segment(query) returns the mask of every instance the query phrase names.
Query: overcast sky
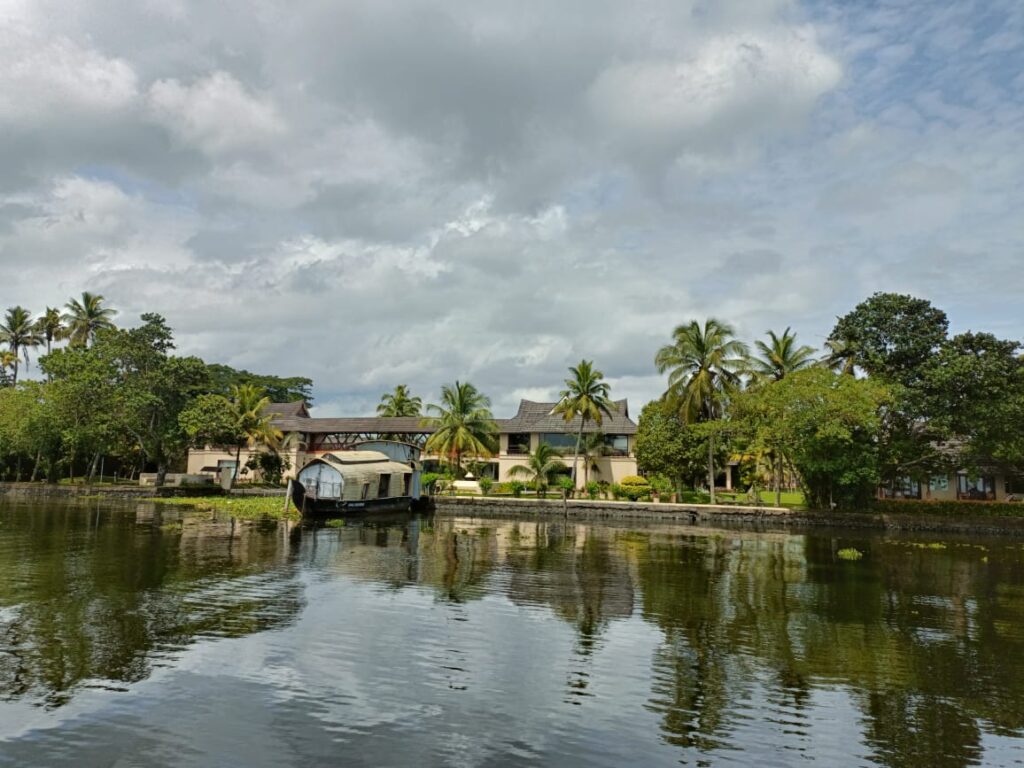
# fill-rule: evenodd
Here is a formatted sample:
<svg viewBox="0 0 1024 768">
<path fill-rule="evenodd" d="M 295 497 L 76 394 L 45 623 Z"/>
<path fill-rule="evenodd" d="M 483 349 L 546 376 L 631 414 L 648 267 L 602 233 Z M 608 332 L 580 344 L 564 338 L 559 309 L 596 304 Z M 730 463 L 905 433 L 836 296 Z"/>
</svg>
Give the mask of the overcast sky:
<svg viewBox="0 0 1024 768">
<path fill-rule="evenodd" d="M 84 290 L 103 293 L 128 324 L 144 311 L 161 312 L 176 330 L 180 351 L 260 372 L 311 376 L 321 416 L 371 412 L 381 392 L 405 382 L 430 402 L 443 382 L 468 378 L 492 397 L 496 416 L 510 416 L 519 397 L 553 398 L 571 363 L 592 358 L 633 412 L 664 388 L 651 360 L 677 323 L 713 315 L 733 322 L 747 340 L 791 324 L 805 341 L 819 346 L 838 316 L 875 290 L 904 291 L 930 299 L 949 313 L 954 327 L 1024 337 L 1024 2 L 882 2 L 507 0 L 314 1 L 0 0 L 0 308 L 20 303 L 37 312 Z"/>
</svg>

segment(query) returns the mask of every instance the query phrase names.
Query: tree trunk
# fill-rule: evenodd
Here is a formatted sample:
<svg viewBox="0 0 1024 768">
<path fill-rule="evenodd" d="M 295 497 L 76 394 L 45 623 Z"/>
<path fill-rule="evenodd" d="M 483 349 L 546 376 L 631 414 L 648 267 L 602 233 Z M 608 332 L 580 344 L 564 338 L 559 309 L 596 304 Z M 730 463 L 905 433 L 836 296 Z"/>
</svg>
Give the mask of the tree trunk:
<svg viewBox="0 0 1024 768">
<path fill-rule="evenodd" d="M 782 457 L 780 452 L 776 457 L 775 463 L 775 507 L 781 507 L 782 466 Z"/>
<path fill-rule="evenodd" d="M 713 435 L 709 433 L 708 450 L 708 475 L 710 502 L 711 504 L 715 504 L 714 467 L 714 440 Z"/>
<path fill-rule="evenodd" d="M 240 455 L 242 446 L 240 442 L 236 447 L 235 464 L 234 472 L 229 489 L 233 489 L 240 475 Z"/>
<path fill-rule="evenodd" d="M 95 476 L 96 470 L 99 460 L 100 455 L 98 451 L 94 456 L 90 464 L 87 480 L 87 484 L 91 484 L 93 481 Z"/>
<path fill-rule="evenodd" d="M 35 482 L 37 478 L 41 462 L 42 456 L 42 451 L 37 451 L 37 455 L 35 461 L 33 470 L 31 475 L 30 482 Z"/>
<path fill-rule="evenodd" d="M 155 483 L 156 487 L 160 487 L 164 485 L 168 468 L 167 467 L 166 462 L 159 462 L 157 468 L 157 473 Z"/>
<path fill-rule="evenodd" d="M 16 461 L 15 478 L 15 482 L 21 482 L 21 472 L 22 458 L 20 453 L 18 453 Z"/>
<path fill-rule="evenodd" d="M 576 444 L 574 454 L 574 458 L 571 476 L 573 483 L 573 488 L 576 489 L 577 469 L 578 460 L 585 420 L 581 416 L 581 423 L 578 431 Z"/>
</svg>

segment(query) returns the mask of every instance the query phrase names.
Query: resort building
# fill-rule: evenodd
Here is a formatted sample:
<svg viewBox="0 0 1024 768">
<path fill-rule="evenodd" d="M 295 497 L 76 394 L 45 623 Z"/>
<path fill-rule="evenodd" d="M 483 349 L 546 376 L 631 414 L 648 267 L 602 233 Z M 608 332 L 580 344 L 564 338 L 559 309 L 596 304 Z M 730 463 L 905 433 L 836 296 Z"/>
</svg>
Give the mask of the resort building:
<svg viewBox="0 0 1024 768">
<path fill-rule="evenodd" d="M 305 402 L 273 403 L 266 409 L 273 414 L 273 424 L 286 435 L 294 435 L 281 452 L 290 465 L 285 477 L 292 477 L 308 461 L 326 452 L 352 450 L 372 441 L 394 441 L 422 447 L 434 429 L 423 425 L 420 417 L 311 417 Z M 486 475 L 499 482 L 511 480 L 511 468 L 523 462 L 544 441 L 564 455 L 566 464 L 570 468 L 580 426 L 579 418 L 568 422 L 553 411 L 556 404 L 522 400 L 513 418 L 495 420 L 499 435 L 498 453 L 491 457 L 464 457 L 463 464 L 478 463 L 481 476 Z M 636 424 L 629 417 L 627 400 L 619 400 L 611 417 L 605 417 L 601 426 L 589 421 L 584 425 L 584 437 L 600 434 L 603 438 L 587 459 L 580 457 L 576 482 L 581 488 L 587 479 L 614 483 L 629 475 L 638 474 L 635 453 Z M 229 446 L 208 446 L 189 451 L 187 473 L 219 477 L 235 470 L 236 448 Z M 250 458 L 263 449 L 241 449 L 242 481 L 259 479 L 244 468 Z M 420 458 L 427 472 L 439 465 L 442 457 L 423 454 Z"/>
<path fill-rule="evenodd" d="M 1024 477 L 1011 475 L 994 468 L 980 472 L 969 472 L 965 470 L 943 474 L 932 475 L 923 480 L 907 477 L 899 478 L 880 487 L 879 498 L 911 499 L 945 501 L 957 500 L 980 501 L 1015 501 L 1024 500 Z"/>
</svg>

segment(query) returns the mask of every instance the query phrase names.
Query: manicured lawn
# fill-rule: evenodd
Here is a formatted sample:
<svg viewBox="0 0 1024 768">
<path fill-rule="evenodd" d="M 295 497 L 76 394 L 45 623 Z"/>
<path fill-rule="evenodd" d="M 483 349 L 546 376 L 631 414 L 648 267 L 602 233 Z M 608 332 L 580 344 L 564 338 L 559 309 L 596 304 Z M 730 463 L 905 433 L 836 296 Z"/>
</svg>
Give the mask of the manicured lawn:
<svg viewBox="0 0 1024 768">
<path fill-rule="evenodd" d="M 781 494 L 781 506 L 789 508 L 801 508 L 805 507 L 805 500 L 801 491 L 783 491 Z M 749 504 L 750 500 L 745 492 L 735 493 L 729 493 L 717 492 L 715 497 L 727 502 L 741 504 Z M 762 490 L 759 494 L 763 504 L 771 506 L 775 504 L 775 495 L 774 491 L 768 490 Z"/>
</svg>

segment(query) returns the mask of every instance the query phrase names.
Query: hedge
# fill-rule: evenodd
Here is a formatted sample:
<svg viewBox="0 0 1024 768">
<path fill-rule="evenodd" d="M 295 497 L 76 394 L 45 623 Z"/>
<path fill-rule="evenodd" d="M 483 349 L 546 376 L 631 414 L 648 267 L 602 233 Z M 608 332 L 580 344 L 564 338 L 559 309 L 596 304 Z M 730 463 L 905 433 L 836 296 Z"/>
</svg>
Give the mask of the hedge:
<svg viewBox="0 0 1024 768">
<path fill-rule="evenodd" d="M 965 500 L 947 501 L 900 500 L 877 500 L 874 509 L 879 512 L 887 514 L 913 514 L 957 516 L 992 517 L 1024 517 L 1024 503 L 1012 502 L 970 501 Z"/>
</svg>

